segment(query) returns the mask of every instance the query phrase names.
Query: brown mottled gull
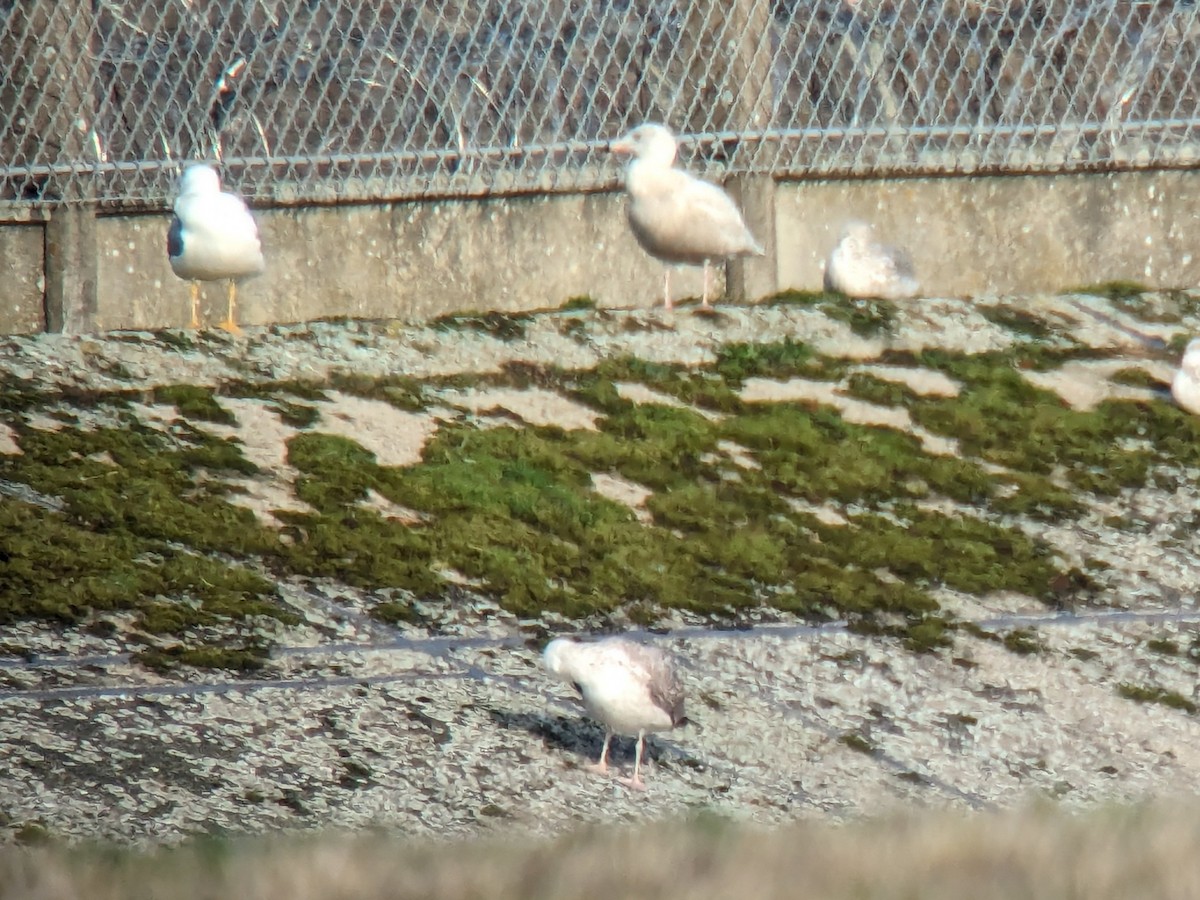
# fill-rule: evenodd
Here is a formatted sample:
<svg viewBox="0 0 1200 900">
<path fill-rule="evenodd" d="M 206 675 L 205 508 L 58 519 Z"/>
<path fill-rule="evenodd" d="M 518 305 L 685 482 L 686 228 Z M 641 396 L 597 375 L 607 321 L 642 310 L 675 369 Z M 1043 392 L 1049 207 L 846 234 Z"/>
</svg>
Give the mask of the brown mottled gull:
<svg viewBox="0 0 1200 900">
<path fill-rule="evenodd" d="M 588 769 L 602 774 L 607 772 L 607 757 L 612 734 L 637 735 L 634 771 L 632 777 L 619 782 L 638 791 L 646 789 L 640 771 L 646 733 L 671 729 L 685 723 L 683 687 L 671 656 L 660 649 L 618 637 L 611 637 L 592 642 L 581 642 L 568 638 L 558 638 L 549 643 L 543 652 L 543 661 L 548 671 L 562 680 L 574 684 L 590 714 L 605 725 L 606 733 L 599 761 Z"/>
<path fill-rule="evenodd" d="M 228 284 L 228 305 L 226 318 L 219 326 L 233 333 L 241 331 L 234 318 L 237 281 L 262 273 L 265 264 L 256 222 L 242 199 L 234 194 L 222 191 L 217 171 L 208 165 L 194 164 L 184 169 L 179 181 L 179 192 L 174 202 L 174 215 L 168 233 L 168 258 L 175 275 L 191 282 L 191 328 L 198 328 L 199 281 L 227 280 Z"/>
<path fill-rule="evenodd" d="M 903 249 L 879 243 L 873 240 L 872 225 L 859 221 L 851 221 L 844 226 L 839 240 L 826 262 L 824 282 L 826 290 L 835 290 L 852 297 L 875 298 L 895 300 L 914 296 L 919 289 L 911 259 Z"/>
<path fill-rule="evenodd" d="M 1180 407 L 1190 413 L 1200 416 L 1200 337 L 1190 340 L 1185 349 L 1180 366 L 1173 379 L 1171 387 L 1172 396 Z"/>
<path fill-rule="evenodd" d="M 633 155 L 626 169 L 626 190 L 629 196 L 628 219 L 637 241 L 647 253 L 668 265 L 664 280 L 664 307 L 672 307 L 669 284 L 671 264 L 702 265 L 704 270 L 703 306 L 709 306 L 710 282 L 710 263 L 740 256 L 763 255 L 764 251 L 749 231 L 737 206 L 723 189 L 674 167 L 677 149 L 676 139 L 667 127 L 647 122 L 609 146 L 614 153 Z"/>
</svg>

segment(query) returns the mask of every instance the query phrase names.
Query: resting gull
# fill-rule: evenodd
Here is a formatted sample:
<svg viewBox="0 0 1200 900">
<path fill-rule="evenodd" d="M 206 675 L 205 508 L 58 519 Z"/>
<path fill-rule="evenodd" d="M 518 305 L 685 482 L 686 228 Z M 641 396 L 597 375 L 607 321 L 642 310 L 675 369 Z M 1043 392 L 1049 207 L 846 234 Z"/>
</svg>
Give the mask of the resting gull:
<svg viewBox="0 0 1200 900">
<path fill-rule="evenodd" d="M 1171 387 L 1172 396 L 1181 408 L 1195 415 L 1200 415 L 1200 336 L 1190 340 L 1185 349 L 1180 366 L 1173 379 Z"/>
<path fill-rule="evenodd" d="M 851 221 L 844 226 L 838 242 L 826 262 L 824 282 L 826 290 L 835 290 L 852 297 L 896 300 L 914 296 L 919 289 L 911 260 L 903 249 L 875 242 L 871 225 L 860 221 Z"/>
<path fill-rule="evenodd" d="M 764 251 L 750 232 L 732 198 L 721 188 L 673 167 L 678 147 L 674 135 L 663 125 L 648 123 L 637 127 L 609 147 L 613 153 L 633 155 L 626 169 L 626 190 L 629 196 L 628 219 L 638 243 L 650 255 L 667 264 L 664 282 L 664 307 L 671 309 L 669 264 L 703 265 L 704 269 L 703 306 L 709 306 L 710 282 L 709 263 L 739 256 L 763 255 Z"/>
<path fill-rule="evenodd" d="M 210 165 L 194 164 L 184 169 L 179 181 L 179 191 L 174 203 L 174 214 L 168 234 L 168 258 L 176 276 L 191 282 L 191 328 L 198 328 L 199 281 L 228 281 L 228 316 L 219 326 L 235 334 L 240 331 L 234 317 L 237 281 L 262 273 L 265 265 L 257 225 L 242 198 L 221 190 L 219 175 Z"/>
<path fill-rule="evenodd" d="M 610 741 L 614 734 L 637 735 L 635 763 L 632 777 L 619 782 L 638 791 L 646 789 L 640 773 L 645 733 L 672 729 L 685 723 L 683 687 L 671 656 L 659 649 L 619 637 L 611 637 L 592 642 L 581 642 L 568 638 L 558 638 L 549 643 L 543 652 L 543 661 L 548 671 L 562 680 L 574 684 L 590 714 L 605 725 L 606 733 L 599 761 L 588 769 L 602 774 L 608 772 L 607 758 Z"/>
</svg>

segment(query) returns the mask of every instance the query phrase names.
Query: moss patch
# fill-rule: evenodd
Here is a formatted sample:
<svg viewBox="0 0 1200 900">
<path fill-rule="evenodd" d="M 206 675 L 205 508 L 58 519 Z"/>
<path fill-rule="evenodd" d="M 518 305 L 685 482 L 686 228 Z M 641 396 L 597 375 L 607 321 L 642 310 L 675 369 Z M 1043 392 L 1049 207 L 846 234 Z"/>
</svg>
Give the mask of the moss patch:
<svg viewBox="0 0 1200 900">
<path fill-rule="evenodd" d="M 1154 703 L 1185 711 L 1190 714 L 1195 714 L 1198 710 L 1197 704 L 1176 692 L 1157 687 L 1151 687 L 1136 685 L 1129 683 L 1120 683 L 1117 689 L 1118 694 L 1124 698 L 1143 703 Z"/>
<path fill-rule="evenodd" d="M 160 387 L 153 392 L 153 402 L 166 405 L 174 405 L 181 416 L 228 425 L 236 425 L 236 418 L 219 404 L 211 387 L 180 384 Z"/>
<path fill-rule="evenodd" d="M 1034 387 L 1016 370 L 1021 358 L 1010 353 L 965 356 L 932 353 L 919 356 L 924 363 L 958 380 L 963 386 L 957 398 L 904 397 L 902 401 L 917 422 L 935 432 L 958 438 L 964 453 L 1023 472 L 1045 476 L 1061 467 L 1075 487 L 1106 494 L 1115 493 L 1123 487 L 1145 484 L 1152 466 L 1163 461 L 1192 466 L 1200 462 L 1200 423 L 1168 404 L 1110 400 L 1089 411 L 1071 409 L 1056 394 Z M 1138 449 L 1122 449 L 1122 439 L 1138 438 L 1146 443 Z"/>
<path fill-rule="evenodd" d="M 834 295 L 835 299 L 826 300 L 817 307 L 829 318 L 846 323 L 855 334 L 865 337 L 872 337 L 889 332 L 893 329 L 898 312 L 896 305 L 890 301 L 879 299 L 860 299 Z"/>
<path fill-rule="evenodd" d="M 222 669 L 245 673 L 259 672 L 266 664 L 269 654 L 268 648 L 257 645 L 248 645 L 240 647 L 216 647 L 212 646 L 196 647 L 178 646 L 165 649 L 147 649 L 136 654 L 135 658 L 149 669 L 165 674 L 183 666 L 189 666 L 205 669 Z"/>
<path fill-rule="evenodd" d="M 110 404 L 114 426 L 92 431 L 70 421 L 57 433 L 16 426 L 24 455 L 0 458 L 0 478 L 22 482 L 65 503 L 62 515 L 19 503 L 0 503 L 0 596 L 22 598 L 0 608 L 0 622 L 32 617 L 79 624 L 109 609 L 135 609 L 143 631 L 182 638 L 181 651 L 145 657 L 149 665 L 243 665 L 225 652 L 247 648 L 245 630 L 260 616 L 296 621 L 261 570 L 284 576 L 322 577 L 385 593 L 369 614 L 384 622 L 414 621 L 413 599 L 446 596 L 445 572 L 460 572 L 490 598 L 519 615 L 605 616 L 618 610 L 648 624 L 665 610 L 684 609 L 723 620 L 761 604 L 813 618 L 843 617 L 858 631 L 892 637 L 913 651 L 933 652 L 950 645 L 958 626 L 933 598 L 940 586 L 977 595 L 1006 589 L 1058 604 L 1091 590 L 1085 575 L 1064 569 L 1046 545 L 1007 522 L 1008 515 L 1052 519 L 1080 514 L 1079 490 L 1110 492 L 1149 481 L 1160 464 L 1200 465 L 1200 426 L 1167 403 L 1111 403 L 1078 412 L 1023 379 L 1021 368 L 1048 368 L 1093 352 L 1057 338 L 1054 346 L 1026 340 L 1001 353 L 966 355 L 936 351 L 889 355 L 886 361 L 943 371 L 963 386 L 959 397 L 930 397 L 862 373 L 795 340 L 718 346 L 713 364 L 689 369 L 630 357 L 608 359 L 587 373 L 516 363 L 495 374 L 431 380 L 342 374 L 325 381 L 160 388 L 154 398 L 175 404 L 182 416 L 165 433 L 142 425 L 119 407 L 125 393 L 88 395 L 88 404 Z M 412 467 L 386 467 L 356 441 L 319 431 L 314 403 L 335 389 L 417 410 L 436 387 L 490 384 L 550 387 L 599 411 L 596 431 L 444 423 Z M 226 421 L 221 395 L 262 397 L 302 431 L 289 440 L 286 459 L 299 472 L 294 491 L 313 511 L 276 513 L 285 526 L 275 533 L 233 503 L 228 479 L 258 474 L 237 443 L 204 432 L 204 421 Z M 848 423 L 833 409 L 810 403 L 743 403 L 736 392 L 749 377 L 844 379 L 848 393 L 879 404 L 904 407 L 925 428 L 958 439 L 968 458 L 933 456 L 904 431 Z M 615 474 L 648 488 L 649 525 L 592 489 L 592 475 Z M 678 400 L 684 407 L 627 401 L 616 388 L 635 381 Z M 418 514 L 413 521 L 385 518 L 367 501 L 375 493 Z M 217 657 L 196 653 L 195 635 L 225 627 Z M 59 403 L 17 383 L 15 399 L 28 410 Z M 1014 632 L 1002 638 L 1015 653 L 1041 649 L 1035 639 Z M 846 520 L 837 526 L 807 510 L 827 506 Z M 755 466 L 738 465 L 727 441 L 749 453 Z M 46 570 L 61 574 L 54 592 L 44 586 Z M 990 472 L 977 459 L 1006 468 Z"/>
<path fill-rule="evenodd" d="M 1041 318 L 1029 311 L 1001 306 L 976 306 L 977 311 L 986 319 L 994 324 L 1026 337 L 1041 340 L 1050 339 L 1054 334 L 1054 330 Z"/>
<path fill-rule="evenodd" d="M 526 313 L 485 312 L 487 313 L 466 313 L 443 316 L 432 321 L 431 327 L 444 331 L 454 331 L 469 330 L 479 332 L 503 341 L 525 340 L 531 315 Z"/>
<path fill-rule="evenodd" d="M 87 431 L 72 427 L 53 432 L 25 429 L 18 438 L 24 454 L 0 458 L 0 477 L 24 483 L 64 502 L 64 514 L 16 502 L 0 503 L 0 623 L 35 618 L 78 624 L 95 611 L 131 609 L 139 613 L 138 626 L 149 632 L 179 634 L 195 626 L 267 615 L 285 622 L 297 621 L 295 614 L 279 603 L 273 584 L 249 570 L 214 559 L 212 553 L 246 556 L 272 553 L 277 544 L 248 511 L 228 504 L 221 481 L 195 478 L 200 472 L 242 475 L 256 471 L 235 445 L 181 424 L 169 437 L 126 420 L 126 427 Z"/>
</svg>

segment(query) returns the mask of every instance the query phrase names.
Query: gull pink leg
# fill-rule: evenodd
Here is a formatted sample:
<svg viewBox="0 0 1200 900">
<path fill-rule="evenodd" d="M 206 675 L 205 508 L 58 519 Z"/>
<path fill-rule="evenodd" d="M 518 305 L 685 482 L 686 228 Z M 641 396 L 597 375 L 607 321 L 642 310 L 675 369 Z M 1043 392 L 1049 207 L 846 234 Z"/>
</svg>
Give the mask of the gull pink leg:
<svg viewBox="0 0 1200 900">
<path fill-rule="evenodd" d="M 586 770 L 600 774 L 606 774 L 608 770 L 607 757 L 611 736 L 611 732 L 606 732 L 605 737 L 600 757 L 597 763 L 585 766 Z"/>
<path fill-rule="evenodd" d="M 640 776 L 640 765 L 643 753 L 644 745 L 644 732 L 639 731 L 636 747 L 634 772 L 632 778 L 622 778 L 617 780 L 622 784 L 634 790 L 645 791 L 646 787 L 645 783 Z"/>
<path fill-rule="evenodd" d="M 673 309 L 673 305 L 670 293 L 670 267 L 664 267 L 664 309 L 669 310 Z"/>
</svg>

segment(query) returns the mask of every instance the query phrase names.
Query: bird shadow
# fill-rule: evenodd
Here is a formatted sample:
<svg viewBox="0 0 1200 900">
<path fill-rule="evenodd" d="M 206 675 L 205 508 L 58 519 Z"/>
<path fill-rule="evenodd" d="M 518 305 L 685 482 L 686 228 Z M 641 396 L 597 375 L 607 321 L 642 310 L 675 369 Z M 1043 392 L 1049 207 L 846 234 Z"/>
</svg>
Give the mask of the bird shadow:
<svg viewBox="0 0 1200 900">
<path fill-rule="evenodd" d="M 602 726 L 585 718 L 522 712 L 493 708 L 488 708 L 488 714 L 496 725 L 507 730 L 523 730 L 540 739 L 546 747 L 577 753 L 588 762 L 596 762 L 602 749 L 605 731 Z M 691 756 L 666 745 L 651 735 L 646 735 L 643 760 L 660 761 L 667 758 L 677 759 L 686 765 Z M 636 738 L 614 735 L 609 747 L 609 762 L 633 764 L 635 754 Z"/>
</svg>

